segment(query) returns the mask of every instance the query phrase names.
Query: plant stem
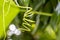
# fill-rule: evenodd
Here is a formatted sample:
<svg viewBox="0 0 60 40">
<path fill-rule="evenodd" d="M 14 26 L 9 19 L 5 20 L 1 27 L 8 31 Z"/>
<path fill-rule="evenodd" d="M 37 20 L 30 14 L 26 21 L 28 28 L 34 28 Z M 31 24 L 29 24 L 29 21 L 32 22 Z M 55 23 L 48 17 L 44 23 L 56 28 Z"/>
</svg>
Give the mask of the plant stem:
<svg viewBox="0 0 60 40">
<path fill-rule="evenodd" d="M 5 16 L 4 11 L 5 1 L 7 0 L 4 0 L 3 5 L 3 23 L 4 35 L 4 40 L 5 40 L 6 36 L 5 27 Z"/>
<path fill-rule="evenodd" d="M 54 14 L 42 12 L 33 11 L 30 13 L 36 14 L 48 16 L 52 16 Z M 26 10 L 21 9 L 20 13 L 21 12 L 26 12 Z"/>
</svg>

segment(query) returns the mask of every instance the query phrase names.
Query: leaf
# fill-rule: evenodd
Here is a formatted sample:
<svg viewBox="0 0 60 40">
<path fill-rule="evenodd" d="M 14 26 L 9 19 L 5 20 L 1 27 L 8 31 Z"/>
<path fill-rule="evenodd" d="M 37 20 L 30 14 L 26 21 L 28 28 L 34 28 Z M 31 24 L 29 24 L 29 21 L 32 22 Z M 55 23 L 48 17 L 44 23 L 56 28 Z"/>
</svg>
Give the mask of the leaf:
<svg viewBox="0 0 60 40">
<path fill-rule="evenodd" d="M 55 11 L 51 18 L 50 23 L 53 28 L 55 31 L 56 33 L 56 30 L 57 26 L 60 21 L 60 4 L 59 2 L 56 8 L 56 13 Z"/>
<path fill-rule="evenodd" d="M 56 39 L 56 35 L 54 31 L 53 30 L 49 24 L 45 30 L 50 36 L 52 39 Z"/>
<path fill-rule="evenodd" d="M 55 31 L 56 31 L 56 27 L 58 22 L 58 17 L 56 13 L 51 17 L 50 23 L 52 27 L 54 30 Z"/>
<path fill-rule="evenodd" d="M 1 10 L 0 15 L 0 38 L 3 37 L 4 34 L 5 36 L 4 32 L 8 27 L 8 26 L 12 21 L 18 13 L 20 10 L 16 5 L 13 0 L 9 0 L 3 1 L 5 0 L 0 0 L 1 1 L 0 6 L 0 12 Z M 5 3 L 4 4 L 4 2 L 5 2 Z"/>
<path fill-rule="evenodd" d="M 58 25 L 58 31 L 56 40 L 60 40 L 60 22 Z"/>
</svg>

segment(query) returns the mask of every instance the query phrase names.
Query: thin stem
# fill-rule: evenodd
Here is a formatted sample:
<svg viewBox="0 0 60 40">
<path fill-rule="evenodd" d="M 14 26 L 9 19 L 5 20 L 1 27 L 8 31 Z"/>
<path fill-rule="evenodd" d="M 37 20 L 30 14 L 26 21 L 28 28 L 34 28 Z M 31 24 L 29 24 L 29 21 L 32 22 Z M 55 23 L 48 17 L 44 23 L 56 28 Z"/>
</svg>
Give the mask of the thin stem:
<svg viewBox="0 0 60 40">
<path fill-rule="evenodd" d="M 54 14 L 48 13 L 43 12 L 31 11 L 31 13 L 36 14 L 47 16 L 52 16 Z M 20 12 L 26 12 L 26 10 L 22 10 L 22 8 Z"/>
<path fill-rule="evenodd" d="M 10 10 L 10 7 L 11 1 L 9 1 L 8 0 L 9 4 L 7 12 L 5 16 L 7 16 Z"/>
<path fill-rule="evenodd" d="M 54 14 L 46 13 L 42 12 L 32 11 L 32 13 L 37 14 L 48 16 L 52 16 Z"/>
<path fill-rule="evenodd" d="M 4 11 L 5 1 L 7 0 L 4 0 L 3 5 L 3 22 L 4 34 L 4 40 L 5 40 L 6 36 L 5 27 L 5 16 Z"/>
</svg>

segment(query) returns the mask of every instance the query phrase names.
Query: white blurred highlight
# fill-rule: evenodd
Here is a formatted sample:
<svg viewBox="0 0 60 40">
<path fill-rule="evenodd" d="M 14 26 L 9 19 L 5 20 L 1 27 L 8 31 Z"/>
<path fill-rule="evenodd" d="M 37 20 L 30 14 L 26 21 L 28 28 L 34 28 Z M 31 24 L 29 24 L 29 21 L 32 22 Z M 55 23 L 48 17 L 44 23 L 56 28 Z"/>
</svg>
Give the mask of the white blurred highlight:
<svg viewBox="0 0 60 40">
<path fill-rule="evenodd" d="M 9 27 L 9 30 L 14 31 L 16 30 L 16 26 L 13 24 L 12 23 Z"/>
<path fill-rule="evenodd" d="M 21 31 L 17 29 L 16 29 L 14 33 L 14 34 L 19 35 L 21 34 Z"/>
<path fill-rule="evenodd" d="M 58 13 L 59 15 L 60 11 L 60 2 L 59 2 L 56 8 L 56 10 Z"/>
<path fill-rule="evenodd" d="M 9 30 L 7 31 L 7 35 L 10 36 L 14 35 L 13 34 L 17 35 L 17 36 L 21 34 L 21 31 L 17 29 L 15 25 L 13 24 L 12 23 L 9 27 Z"/>
<path fill-rule="evenodd" d="M 14 33 L 12 31 L 8 30 L 7 33 L 8 36 L 12 36 Z"/>
</svg>

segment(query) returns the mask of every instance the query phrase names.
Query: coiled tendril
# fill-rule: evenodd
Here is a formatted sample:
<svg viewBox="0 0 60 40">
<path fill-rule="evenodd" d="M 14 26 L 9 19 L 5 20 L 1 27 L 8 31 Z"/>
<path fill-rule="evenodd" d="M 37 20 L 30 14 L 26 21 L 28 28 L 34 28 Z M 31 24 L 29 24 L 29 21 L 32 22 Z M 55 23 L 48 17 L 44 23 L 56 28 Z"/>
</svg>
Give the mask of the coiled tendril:
<svg viewBox="0 0 60 40">
<path fill-rule="evenodd" d="M 15 0 L 16 5 L 20 8 L 29 9 L 24 13 L 23 20 L 22 26 L 26 29 L 21 28 L 19 29 L 26 31 L 31 31 L 30 27 L 29 29 L 28 26 L 31 27 L 31 24 L 29 23 L 33 23 L 36 22 L 30 19 L 27 18 L 33 15 L 30 11 L 32 11 L 32 8 L 31 7 L 27 7 L 21 6 L 18 4 L 17 0 Z"/>
</svg>

